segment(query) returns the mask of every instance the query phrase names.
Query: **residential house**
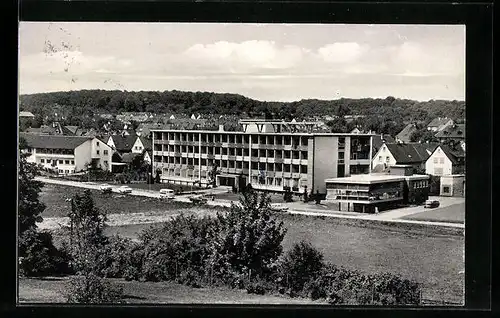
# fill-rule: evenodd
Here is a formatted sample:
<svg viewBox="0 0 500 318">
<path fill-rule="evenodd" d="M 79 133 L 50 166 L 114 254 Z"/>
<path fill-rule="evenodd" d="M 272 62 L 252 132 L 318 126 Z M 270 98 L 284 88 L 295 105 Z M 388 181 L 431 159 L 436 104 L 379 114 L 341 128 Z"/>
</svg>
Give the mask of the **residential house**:
<svg viewBox="0 0 500 318">
<path fill-rule="evenodd" d="M 454 150 L 449 147 L 445 145 L 439 145 L 428 158 L 425 165 L 427 174 L 435 175 L 439 176 L 448 175 L 463 174 L 465 171 L 465 153 L 460 149 Z"/>
<path fill-rule="evenodd" d="M 60 174 L 68 174 L 87 170 L 90 164 L 107 171 L 111 171 L 111 162 L 113 151 L 108 145 L 100 139 L 88 137 L 49 135 L 42 135 L 23 133 L 18 135 L 25 140 L 28 148 L 22 151 L 29 154 L 27 161 L 41 165 L 45 168 L 53 170 Z"/>
<path fill-rule="evenodd" d="M 437 132 L 435 136 L 437 138 L 442 142 L 447 142 L 454 141 L 458 143 L 462 142 L 460 141 L 465 141 L 465 134 L 466 130 L 465 128 L 465 124 L 454 124 L 444 128 L 443 130 Z"/>
<path fill-rule="evenodd" d="M 136 135 L 126 135 L 124 134 L 120 135 L 110 135 L 107 141 L 107 145 L 111 147 L 117 152 L 121 154 L 126 153 L 132 152 L 132 150 L 136 141 L 137 137 Z"/>
<path fill-rule="evenodd" d="M 441 131 L 447 127 L 453 125 L 454 123 L 452 119 L 445 117 L 440 117 L 433 119 L 427 126 L 427 130 L 435 132 Z"/>
<path fill-rule="evenodd" d="M 425 165 L 427 160 L 434 150 L 438 147 L 438 143 L 384 143 L 372 159 L 372 171 L 377 172 L 383 171 L 389 167 L 396 165 L 411 165 L 418 170 L 425 170 Z"/>
<path fill-rule="evenodd" d="M 372 151 L 373 159 L 377 153 L 384 143 L 395 143 L 395 139 L 391 136 L 387 134 L 378 134 L 373 136 L 372 143 L 373 150 Z"/>
<path fill-rule="evenodd" d="M 411 141 L 411 139 L 410 138 L 413 133 L 418 130 L 418 129 L 415 123 L 410 123 L 399 133 L 397 134 L 395 138 L 397 143 L 410 143 Z"/>
<path fill-rule="evenodd" d="M 142 154 L 144 157 L 144 161 L 149 163 L 150 165 L 152 161 L 151 159 L 151 155 L 152 143 L 150 139 L 145 138 L 141 137 L 137 137 L 132 149 L 132 153 L 137 154 Z"/>
<path fill-rule="evenodd" d="M 465 174 L 455 174 L 453 175 L 448 175 L 444 176 L 444 175 L 440 177 L 440 196 L 448 196 L 461 197 L 465 197 Z"/>
</svg>

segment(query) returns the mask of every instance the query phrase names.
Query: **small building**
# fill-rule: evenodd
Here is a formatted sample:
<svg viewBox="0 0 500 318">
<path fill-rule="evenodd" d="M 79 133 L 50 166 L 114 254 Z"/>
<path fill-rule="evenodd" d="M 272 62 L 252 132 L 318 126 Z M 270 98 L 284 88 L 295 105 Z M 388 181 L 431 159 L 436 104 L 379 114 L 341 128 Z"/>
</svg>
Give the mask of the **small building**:
<svg viewBox="0 0 500 318">
<path fill-rule="evenodd" d="M 453 125 L 454 123 L 452 119 L 445 117 L 440 117 L 433 119 L 427 126 L 427 130 L 435 132 L 441 131 L 447 127 Z"/>
<path fill-rule="evenodd" d="M 410 123 L 399 133 L 396 135 L 395 139 L 397 143 L 410 143 L 411 141 L 411 135 L 418 130 L 416 124 L 414 123 Z"/>
<path fill-rule="evenodd" d="M 372 164 L 372 172 L 381 172 L 390 167 L 396 165 L 404 165 L 408 164 L 413 166 L 417 170 L 424 170 L 428 158 L 438 146 L 440 144 L 434 143 L 407 143 L 403 144 L 399 143 L 383 143 L 380 148 L 373 157 Z"/>
<path fill-rule="evenodd" d="M 461 141 L 465 141 L 465 124 L 454 124 L 444 128 L 443 130 L 437 132 L 435 136 L 435 137 L 439 139 L 440 142 L 445 143 L 443 142 L 455 141 L 459 143 Z"/>
<path fill-rule="evenodd" d="M 426 161 L 426 174 L 441 176 L 461 174 L 465 172 L 465 152 L 460 148 L 453 150 L 445 145 L 439 145 L 434 151 Z"/>
<path fill-rule="evenodd" d="M 368 213 L 374 213 L 394 208 L 401 205 L 416 204 L 420 204 L 424 202 L 428 199 L 429 187 L 429 175 L 416 175 L 412 174 L 412 165 L 400 165 L 394 166 L 386 173 L 378 173 L 355 175 L 349 177 L 325 179 L 327 192 L 326 198 L 327 202 L 337 204 L 336 208 L 340 211 L 344 211 Z"/>
<path fill-rule="evenodd" d="M 453 175 L 441 176 L 440 181 L 440 195 L 442 196 L 465 197 L 465 174 L 455 174 Z"/>
</svg>

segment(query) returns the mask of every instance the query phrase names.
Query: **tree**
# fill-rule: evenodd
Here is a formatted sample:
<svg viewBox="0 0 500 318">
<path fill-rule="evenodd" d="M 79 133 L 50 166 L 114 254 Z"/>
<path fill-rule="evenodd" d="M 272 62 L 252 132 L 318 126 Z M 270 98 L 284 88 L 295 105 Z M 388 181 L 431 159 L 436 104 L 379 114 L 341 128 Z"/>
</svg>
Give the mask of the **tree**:
<svg viewBox="0 0 500 318">
<path fill-rule="evenodd" d="M 19 153 L 18 194 L 18 210 L 19 234 L 21 235 L 28 230 L 35 230 L 37 221 L 42 223 L 43 219 L 40 214 L 45 210 L 45 205 L 39 199 L 39 194 L 44 184 L 40 181 L 34 180 L 35 176 L 39 175 L 39 171 L 36 165 L 32 163 L 28 163 L 26 159 L 28 155 L 24 153 Z M 19 142 L 20 150 L 25 149 L 27 146 L 25 140 L 21 138 Z"/>
<path fill-rule="evenodd" d="M 103 259 L 106 257 L 106 246 L 108 239 L 104 234 L 106 214 L 95 206 L 90 190 L 87 190 L 81 195 L 76 194 L 71 201 L 71 210 L 68 215 L 70 219 L 70 249 L 74 261 L 73 266 L 77 274 L 70 282 L 70 286 L 67 292 L 67 298 L 69 302 L 86 303 L 101 303 L 120 302 L 122 292 L 120 288 L 115 288 L 102 278 L 101 272 Z"/>
<path fill-rule="evenodd" d="M 208 172 L 209 182 L 212 186 L 212 187 L 216 187 L 216 177 L 219 173 L 218 167 L 216 163 L 215 162 L 212 166 L 211 170 Z"/>
<path fill-rule="evenodd" d="M 262 277 L 271 274 L 274 264 L 282 252 L 282 243 L 286 230 L 283 226 L 283 222 L 273 217 L 269 196 L 264 193 L 260 194 L 256 191 L 247 189 L 240 198 L 240 205 L 232 205 L 230 212 L 226 214 L 217 214 L 213 235 L 210 245 L 211 254 L 209 260 L 209 267 L 216 268 L 223 276 L 225 272 L 247 273 L 248 270 Z"/>
</svg>

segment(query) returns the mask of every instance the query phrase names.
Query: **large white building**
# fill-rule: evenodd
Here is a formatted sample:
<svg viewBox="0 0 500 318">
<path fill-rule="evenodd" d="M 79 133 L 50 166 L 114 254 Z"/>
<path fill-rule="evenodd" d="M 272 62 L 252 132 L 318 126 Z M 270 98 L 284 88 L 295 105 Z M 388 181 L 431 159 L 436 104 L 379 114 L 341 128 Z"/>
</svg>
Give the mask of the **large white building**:
<svg viewBox="0 0 500 318">
<path fill-rule="evenodd" d="M 153 161 L 152 167 L 153 173 L 160 172 L 162 181 L 185 184 L 208 184 L 212 178 L 211 171 L 216 170 L 216 184 L 240 188 L 249 183 L 255 188 L 264 189 L 271 191 L 284 191 L 288 189 L 299 194 L 305 190 L 326 193 L 325 179 L 358 174 L 369 173 L 372 155 L 372 134 L 314 133 L 317 122 L 290 122 L 254 120 L 241 120 L 243 131 L 225 131 L 222 126 L 217 130 L 184 130 L 152 129 Z"/>
<path fill-rule="evenodd" d="M 92 164 L 101 169 L 111 171 L 111 160 L 113 152 L 112 148 L 103 141 L 97 138 L 87 137 L 66 136 L 52 135 L 38 135 L 34 134 L 20 133 L 20 137 L 26 141 L 27 147 L 24 151 L 29 154 L 26 161 L 42 165 L 43 167 L 52 169 L 61 174 L 68 174 L 86 170 Z"/>
</svg>

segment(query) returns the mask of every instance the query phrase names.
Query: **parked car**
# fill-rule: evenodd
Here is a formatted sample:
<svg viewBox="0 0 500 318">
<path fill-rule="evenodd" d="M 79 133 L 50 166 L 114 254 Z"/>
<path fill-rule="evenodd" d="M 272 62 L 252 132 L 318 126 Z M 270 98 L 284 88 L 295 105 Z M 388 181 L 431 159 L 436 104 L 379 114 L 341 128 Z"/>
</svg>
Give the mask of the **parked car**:
<svg viewBox="0 0 500 318">
<path fill-rule="evenodd" d="M 174 190 L 170 189 L 160 189 L 160 198 L 163 199 L 173 199 L 175 195 Z"/>
<path fill-rule="evenodd" d="M 132 188 L 131 188 L 127 186 L 122 186 L 118 188 L 118 192 L 122 194 L 132 193 L 130 192 L 132 192 Z"/>
<path fill-rule="evenodd" d="M 190 196 L 189 198 L 192 203 L 199 204 L 203 204 L 207 203 L 208 200 L 205 197 L 201 196 Z"/>
<path fill-rule="evenodd" d="M 434 208 L 439 207 L 440 204 L 439 201 L 435 200 L 426 200 L 424 206 L 424 208 Z"/>
<path fill-rule="evenodd" d="M 278 203 L 274 204 L 271 204 L 271 210 L 275 212 L 284 212 L 288 211 L 289 208 L 286 206 L 282 205 Z"/>
<path fill-rule="evenodd" d="M 112 188 L 111 186 L 107 184 L 104 184 L 100 186 L 100 190 L 104 193 L 110 193 L 112 192 Z"/>
</svg>

